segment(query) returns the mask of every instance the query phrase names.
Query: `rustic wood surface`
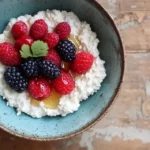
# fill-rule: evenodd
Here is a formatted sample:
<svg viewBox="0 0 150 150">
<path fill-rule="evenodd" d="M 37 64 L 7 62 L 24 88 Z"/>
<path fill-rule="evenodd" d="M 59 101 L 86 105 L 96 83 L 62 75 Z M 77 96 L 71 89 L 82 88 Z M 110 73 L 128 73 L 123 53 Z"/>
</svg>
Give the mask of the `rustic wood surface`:
<svg viewBox="0 0 150 150">
<path fill-rule="evenodd" d="M 26 149 L 35 150 L 90 150 L 121 150 L 150 150 L 150 52 L 149 54 L 150 48 L 150 0 L 98 0 L 110 13 L 114 19 L 119 29 L 124 42 L 126 48 L 125 52 L 126 60 L 126 66 L 125 77 L 122 89 L 116 102 L 111 109 L 104 119 L 91 129 L 77 136 L 70 139 L 60 141 L 52 142 L 35 142 L 22 139 L 13 136 L 1 130 L 0 131 L 0 149 L 9 150 L 28 150 Z"/>
</svg>

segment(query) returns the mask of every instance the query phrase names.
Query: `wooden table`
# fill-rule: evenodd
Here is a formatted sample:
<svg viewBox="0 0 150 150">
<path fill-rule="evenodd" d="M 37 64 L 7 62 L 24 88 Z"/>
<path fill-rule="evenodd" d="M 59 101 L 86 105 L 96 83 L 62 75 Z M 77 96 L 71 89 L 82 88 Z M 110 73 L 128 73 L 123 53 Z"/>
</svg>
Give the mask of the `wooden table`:
<svg viewBox="0 0 150 150">
<path fill-rule="evenodd" d="M 122 89 L 116 102 L 104 119 L 91 129 L 87 131 L 82 134 L 67 140 L 52 142 L 35 142 L 22 139 L 13 136 L 1 130 L 0 131 L 0 150 L 28 150 L 26 149 L 34 150 L 101 150 L 150 150 L 150 52 L 149 54 L 150 48 L 150 0 L 98 0 L 111 14 L 120 30 L 121 35 L 125 44 L 126 50 L 125 49 L 126 62 L 126 66 L 125 77 Z"/>
</svg>

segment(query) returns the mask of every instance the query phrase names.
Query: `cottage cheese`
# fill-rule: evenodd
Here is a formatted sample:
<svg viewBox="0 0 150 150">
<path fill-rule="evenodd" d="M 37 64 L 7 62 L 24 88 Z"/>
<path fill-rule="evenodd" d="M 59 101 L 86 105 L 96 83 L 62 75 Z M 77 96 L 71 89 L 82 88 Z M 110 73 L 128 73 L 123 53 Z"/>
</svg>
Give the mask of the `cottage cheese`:
<svg viewBox="0 0 150 150">
<path fill-rule="evenodd" d="M 89 72 L 84 75 L 78 76 L 75 77 L 75 88 L 71 94 L 62 96 L 60 99 L 59 105 L 58 105 L 57 109 L 48 109 L 44 107 L 44 103 L 40 101 L 40 106 L 36 107 L 30 104 L 30 97 L 28 93 L 27 92 L 19 93 L 18 93 L 11 89 L 9 87 L 5 82 L 3 78 L 3 75 L 6 68 L 7 67 L 0 63 L 0 93 L 3 97 L 3 98 L 7 100 L 7 105 L 11 106 L 12 107 L 16 107 L 18 114 L 17 112 L 18 116 L 22 112 L 23 112 L 33 117 L 38 118 L 48 115 L 49 116 L 55 116 L 60 115 L 64 116 L 68 114 L 78 110 L 81 101 L 86 99 L 95 92 L 101 87 L 101 83 L 104 79 L 106 75 L 104 65 L 104 61 L 102 61 L 99 57 L 99 52 L 97 48 L 99 41 L 96 37 L 95 33 L 91 31 L 90 25 L 85 22 L 81 22 L 75 14 L 71 12 L 62 11 L 54 10 L 51 11 L 49 10 L 45 11 L 42 11 L 38 12 L 35 16 L 27 15 L 18 17 L 17 19 L 15 18 L 11 19 L 8 25 L 4 31 L 3 34 L 0 34 L 0 43 L 7 41 L 13 43 L 14 43 L 14 41 L 10 31 L 14 23 L 20 20 L 24 21 L 28 26 L 29 28 L 33 22 L 34 23 L 35 20 L 40 19 L 44 19 L 48 25 L 49 29 L 49 32 L 52 32 L 55 26 L 59 23 L 65 21 L 69 23 L 71 27 L 71 34 L 75 36 L 78 36 L 78 38 L 81 42 L 80 49 L 87 51 L 93 54 L 96 58 L 92 67 Z"/>
</svg>

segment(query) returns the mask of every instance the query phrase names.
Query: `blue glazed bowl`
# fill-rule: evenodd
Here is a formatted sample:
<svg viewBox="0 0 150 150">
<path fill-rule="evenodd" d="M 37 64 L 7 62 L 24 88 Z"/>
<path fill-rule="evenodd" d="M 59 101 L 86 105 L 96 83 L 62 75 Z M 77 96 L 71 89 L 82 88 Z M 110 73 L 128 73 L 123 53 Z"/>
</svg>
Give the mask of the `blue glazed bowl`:
<svg viewBox="0 0 150 150">
<path fill-rule="evenodd" d="M 106 67 L 107 76 L 102 85 L 101 89 L 97 93 L 90 97 L 85 101 L 81 103 L 81 106 L 78 111 L 65 117 L 44 117 L 40 119 L 35 119 L 25 114 L 19 115 L 21 116 L 16 116 L 15 109 L 6 106 L 6 102 L 0 97 L 0 127 L 6 131 L 13 134 L 24 138 L 43 141 L 50 140 L 55 140 L 67 138 L 77 134 L 89 128 L 102 118 L 109 108 L 114 100 L 116 96 L 122 81 L 124 70 L 124 56 L 122 43 L 117 29 L 113 21 L 106 11 L 95 1 L 93 0 L 42 0 L 0 0 L 0 33 L 2 33 L 10 18 L 19 16 L 25 14 L 34 14 L 41 10 L 52 9 L 64 10 L 69 11 L 73 11 L 81 20 L 86 21 L 90 24 L 92 28 L 97 34 L 100 40 L 99 49 L 101 54 L 101 58 L 106 61 L 105 67 Z"/>
</svg>

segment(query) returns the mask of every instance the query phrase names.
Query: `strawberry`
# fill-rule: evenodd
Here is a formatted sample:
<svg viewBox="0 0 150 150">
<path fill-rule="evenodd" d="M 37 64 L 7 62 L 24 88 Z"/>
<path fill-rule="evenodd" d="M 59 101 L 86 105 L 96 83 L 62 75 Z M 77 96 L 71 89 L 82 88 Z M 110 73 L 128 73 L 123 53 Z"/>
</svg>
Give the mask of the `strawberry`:
<svg viewBox="0 0 150 150">
<path fill-rule="evenodd" d="M 80 52 L 76 54 L 76 58 L 73 62 L 72 67 L 72 71 L 78 74 L 84 74 L 89 71 L 92 65 L 94 60 L 94 56 L 91 54 L 87 52 L 81 51 L 83 52 Z"/>
<path fill-rule="evenodd" d="M 47 56 L 44 57 L 45 60 L 48 60 L 55 63 L 59 68 L 61 64 L 61 60 L 60 57 L 56 51 L 54 50 L 49 50 Z"/>
<path fill-rule="evenodd" d="M 61 71 L 61 73 L 59 77 L 53 81 L 53 86 L 56 91 L 57 92 L 62 95 L 65 95 L 71 93 L 75 87 L 75 82 L 70 74 L 64 71 Z"/>
<path fill-rule="evenodd" d="M 8 66 L 12 66 L 19 65 L 21 62 L 21 57 L 18 51 L 14 48 L 12 44 L 8 42 L 3 42 L 5 43 L 1 43 L 0 46 L 0 60 L 4 65 Z"/>
<path fill-rule="evenodd" d="M 27 35 L 28 33 L 28 29 L 27 25 L 23 22 L 21 21 L 17 21 L 19 22 L 16 22 L 13 26 L 11 31 L 14 38 L 17 39 L 23 35 Z"/>
<path fill-rule="evenodd" d="M 43 41 L 47 43 L 50 49 L 56 48 L 54 47 L 57 45 L 59 41 L 59 35 L 56 33 L 49 33 L 44 37 Z"/>
<path fill-rule="evenodd" d="M 37 100 L 39 101 L 43 100 L 48 97 L 50 96 L 51 90 L 48 80 L 42 77 L 38 77 L 40 78 L 35 78 L 30 80 L 29 82 L 28 91 L 31 96 L 32 97 Z"/>
<path fill-rule="evenodd" d="M 42 39 L 48 32 L 48 26 L 44 20 L 42 19 L 38 19 L 40 20 L 36 20 L 32 25 L 30 29 L 30 36 L 35 40 Z"/>
<path fill-rule="evenodd" d="M 71 32 L 71 28 L 69 24 L 66 22 L 62 22 L 60 23 L 56 26 L 55 31 L 58 35 L 59 33 L 59 36 L 60 40 L 64 40 L 68 39 L 69 36 Z"/>
<path fill-rule="evenodd" d="M 31 46 L 34 41 L 33 40 L 30 36 L 26 35 L 21 36 L 19 39 L 17 39 L 15 43 L 15 46 L 19 51 L 23 45 L 26 44 L 30 46 Z"/>
</svg>

